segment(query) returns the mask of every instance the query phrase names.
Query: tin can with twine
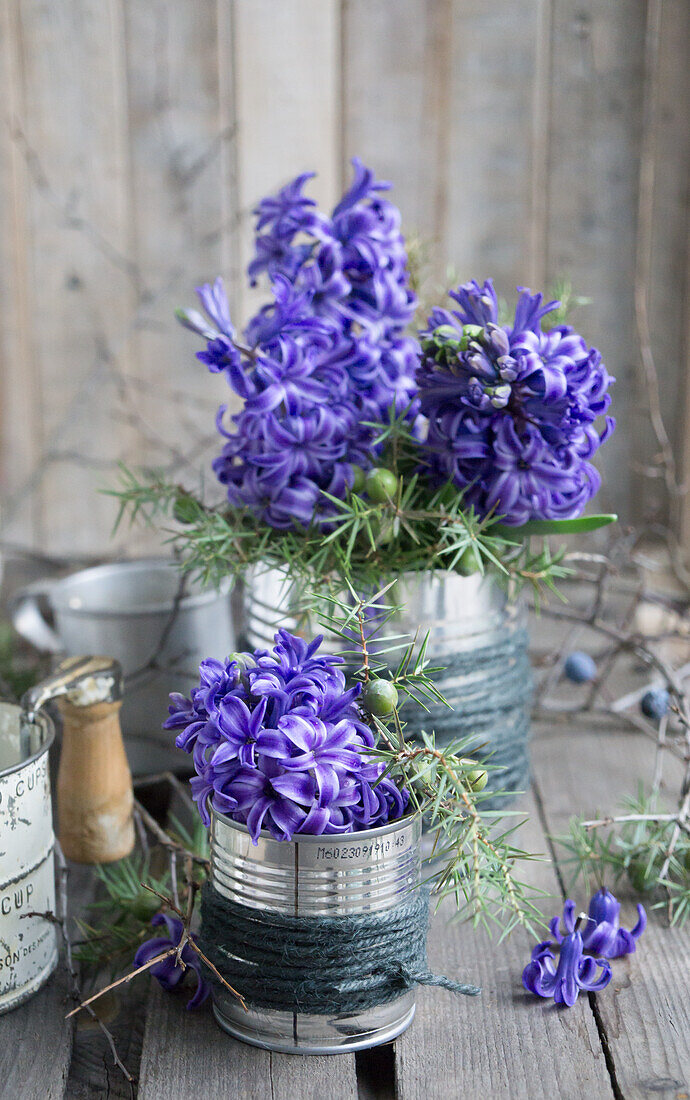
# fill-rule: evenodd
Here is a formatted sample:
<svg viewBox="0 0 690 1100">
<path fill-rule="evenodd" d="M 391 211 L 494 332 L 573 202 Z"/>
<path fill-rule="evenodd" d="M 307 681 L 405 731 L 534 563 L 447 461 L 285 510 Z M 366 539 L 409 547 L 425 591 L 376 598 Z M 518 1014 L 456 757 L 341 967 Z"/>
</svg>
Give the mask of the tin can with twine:
<svg viewBox="0 0 690 1100">
<path fill-rule="evenodd" d="M 300 835 L 287 842 L 262 833 L 255 845 L 245 827 L 212 810 L 210 881 L 203 886 L 199 945 L 216 970 L 213 979 L 213 1010 L 220 1027 L 236 1038 L 261 1048 L 295 1054 L 338 1054 L 390 1042 L 408 1027 L 415 1013 L 415 987 L 419 984 L 440 986 L 452 992 L 475 996 L 478 987 L 429 972 L 426 954 L 429 902 L 428 891 L 420 882 L 421 819 L 416 813 L 382 827 L 350 834 Z M 217 978 L 218 974 L 244 998 L 244 1004 Z"/>
<path fill-rule="evenodd" d="M 497 770 L 490 771 L 487 790 L 507 792 L 499 799 L 483 801 L 483 809 L 507 805 L 513 793 L 525 789 L 529 782 L 529 743 L 532 678 L 528 650 L 527 615 L 522 600 L 511 600 L 493 576 L 476 573 L 468 577 L 440 571 L 403 574 L 383 598 L 387 604 L 400 608 L 380 636 L 371 641 L 372 652 L 387 645 L 386 635 L 423 638 L 429 632 L 427 654 L 430 664 L 442 668 L 433 680 L 452 709 L 427 700 L 427 710 L 407 699 L 401 712 L 408 736 L 433 731 L 440 747 L 458 738 L 469 738 L 468 753 Z M 274 632 L 282 626 L 295 633 L 313 634 L 316 626 L 313 597 L 299 590 L 284 570 L 257 567 L 247 580 L 244 595 L 244 637 L 250 649 L 272 646 Z"/>
</svg>

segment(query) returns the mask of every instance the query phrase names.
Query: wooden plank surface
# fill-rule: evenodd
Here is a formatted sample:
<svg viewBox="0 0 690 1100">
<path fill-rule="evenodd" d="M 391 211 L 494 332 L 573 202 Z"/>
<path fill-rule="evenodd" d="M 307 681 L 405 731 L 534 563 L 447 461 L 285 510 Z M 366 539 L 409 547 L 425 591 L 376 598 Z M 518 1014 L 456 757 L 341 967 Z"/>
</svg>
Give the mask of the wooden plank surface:
<svg viewBox="0 0 690 1100">
<path fill-rule="evenodd" d="M 54 552 L 88 551 L 103 543 L 98 531 L 113 523 L 113 503 L 95 492 L 105 469 L 118 454 L 123 439 L 109 416 L 113 394 L 107 349 L 125 321 L 128 299 L 125 127 L 119 57 L 117 53 L 119 6 L 114 0 L 73 0 L 54 6 L 35 0 L 13 1 L 10 48 L 13 52 L 11 139 L 17 166 L 14 201 L 18 219 L 19 277 L 23 280 L 25 341 L 29 362 L 23 364 L 32 385 L 38 425 L 38 462 L 16 488 L 19 499 L 34 494 L 40 503 L 35 535 Z M 37 430 L 28 421 L 19 430 Z M 82 522 L 87 500 L 89 523 Z"/>
<path fill-rule="evenodd" d="M 63 1019 L 70 1007 L 66 974 L 61 960 L 58 969 L 43 989 L 24 1005 L 0 1017 L 0 1097 L 4 1100 L 32 1100 L 37 1097 L 49 1100 L 62 1100 L 69 1071 L 72 1049 L 72 1022 Z"/>
<path fill-rule="evenodd" d="M 690 41 L 690 5 L 684 0 L 661 0 L 659 40 L 656 49 L 657 64 L 653 119 L 650 140 L 654 164 L 651 228 L 652 232 L 649 306 L 652 340 L 660 382 L 661 409 L 681 466 L 679 480 L 686 484 L 690 473 L 690 451 L 687 427 L 690 417 L 690 310 L 670 312 L 667 323 L 663 321 L 664 304 L 674 297 L 679 285 L 690 286 L 688 254 L 690 238 L 687 209 L 688 191 L 687 182 L 690 177 L 690 130 L 687 107 L 690 100 L 690 67 L 673 44 Z M 680 535 L 683 546 L 690 545 L 690 507 L 686 495 L 679 500 L 683 523 Z M 663 506 L 657 481 L 646 486 L 647 500 L 657 514 Z M 686 225 L 686 234 L 679 233 L 674 227 L 678 219 Z"/>
<path fill-rule="evenodd" d="M 17 122 L 22 112 L 22 90 L 19 77 L 21 66 L 16 48 L 17 34 L 17 14 L 14 4 L 0 4 L 0 93 L 3 105 L 0 128 L 0 319 L 0 398 L 0 491 L 5 509 L 2 519 L 4 536 L 31 544 L 37 539 L 41 499 L 36 493 L 21 495 L 21 488 L 30 478 L 40 456 L 42 427 L 38 398 L 38 380 L 29 345 L 26 216 L 27 169 L 15 139 Z"/>
<path fill-rule="evenodd" d="M 128 112 L 128 149 L 130 182 L 131 254 L 135 272 L 136 308 L 126 362 L 122 362 L 120 400 L 115 416 L 132 420 L 139 445 L 128 461 L 184 466 L 190 456 L 188 476 L 194 483 L 200 470 L 207 474 L 211 458 L 220 448 L 214 422 L 217 405 L 233 397 L 224 379 L 210 374 L 194 355 L 202 341 L 181 329 L 173 316 L 176 306 L 197 306 L 195 287 L 223 276 L 232 306 L 238 270 L 228 265 L 230 251 L 237 251 L 237 195 L 227 175 L 233 155 L 236 128 L 234 97 L 227 80 L 233 65 L 224 6 L 210 0 L 170 4 L 160 0 L 146 4 L 125 0 L 123 26 Z"/>
<path fill-rule="evenodd" d="M 262 196 L 274 192 L 295 175 L 314 170 L 319 176 L 308 184 L 308 193 L 329 211 L 336 199 L 340 188 L 339 140 L 339 6 L 336 0 L 233 0 L 239 208 L 242 216 L 240 253 L 242 272 L 253 253 L 251 211 Z M 252 290 L 242 285 L 241 312 L 243 323 L 266 299 L 265 290 Z"/>
<path fill-rule="evenodd" d="M 534 264 L 530 256 L 532 229 L 533 107 L 542 70 L 538 52 L 545 47 L 540 33 L 542 13 L 541 0 L 525 0 L 517 5 L 510 0 L 487 4 L 480 0 L 467 0 L 454 6 L 449 126 L 450 130 L 447 243 L 448 259 L 457 269 L 461 279 L 494 277 L 498 294 L 513 302 L 516 285 L 524 285 Z"/>
<path fill-rule="evenodd" d="M 260 300 L 239 287 L 250 250 L 250 210 L 260 196 L 301 170 L 314 166 L 321 175 L 312 192 L 327 205 L 337 196 L 350 155 L 360 154 L 393 181 L 407 231 L 418 231 L 431 243 L 434 291 L 439 291 L 449 262 L 461 276 L 493 274 L 507 297 L 515 283 L 571 277 L 576 291 L 594 300 L 576 319 L 618 378 L 614 410 L 624 425 L 600 456 L 607 472 L 601 508 L 663 517 L 666 499 L 659 484 L 633 492 L 635 464 L 649 465 L 657 451 L 636 386 L 640 379 L 632 302 L 636 247 L 644 234 L 638 207 L 641 155 L 648 148 L 653 168 L 650 319 L 666 425 L 679 450 L 685 438 L 688 402 L 678 401 L 686 339 L 688 174 L 690 151 L 686 47 L 690 15 L 686 0 L 534 0 L 485 2 L 467 0 L 179 0 L 174 4 L 128 0 L 9 0 L 0 7 L 0 225 L 1 487 L 6 537 L 67 552 L 108 550 L 114 504 L 95 490 L 111 480 L 114 458 L 159 462 L 213 434 L 213 407 L 227 394 L 221 380 L 207 377 L 194 359 L 195 341 L 175 328 L 172 306 L 191 300 L 195 282 L 223 272 L 240 322 Z M 646 92 L 652 100 L 646 141 L 642 141 L 646 30 L 657 9 L 661 20 Z"/>
<path fill-rule="evenodd" d="M 615 414 L 625 429 L 615 434 L 601 454 L 600 467 L 609 473 L 598 499 L 598 508 L 630 514 L 640 495 L 632 489 L 630 430 L 640 431 L 648 414 L 635 395 L 636 353 L 632 290 L 635 254 L 645 20 L 645 0 L 619 0 L 615 3 L 598 3 L 593 0 L 553 0 L 546 252 L 546 279 L 570 278 L 575 293 L 591 299 L 591 304 L 577 313 L 575 319 L 589 342 L 600 348 L 605 362 L 618 381 L 615 391 Z M 635 447 L 635 459 L 642 449 Z"/>
<path fill-rule="evenodd" d="M 302 1057 L 276 1054 L 256 1049 L 236 1041 L 226 1034 L 213 1022 L 208 1008 L 198 1012 L 186 1012 L 183 997 L 172 997 L 154 984 L 149 1001 L 139 1084 L 139 1100 L 191 1100 L 198 1097 L 236 1097 L 241 1100 L 293 1100 L 297 1097 L 318 1100 L 356 1100 L 357 1092 L 354 1056 L 322 1057 Z"/>
<path fill-rule="evenodd" d="M 466 924 L 446 923 L 439 913 L 431 926 L 429 956 L 432 969 L 482 985 L 482 996 L 475 998 L 456 997 L 435 989 L 419 990 L 417 1015 L 409 1031 L 396 1042 L 396 1077 L 401 1100 L 507 1100 L 576 1100 L 589 1096 L 603 1099 L 612 1095 L 605 1059 L 588 999 L 582 997 L 570 1012 L 558 1012 L 551 1002 L 540 1002 L 523 991 L 520 978 L 534 941 L 519 931 L 501 944 Z M 523 804 L 531 819 L 520 829 L 520 845 L 533 852 L 546 852 L 547 846 L 532 797 L 526 798 Z M 544 902 L 545 909 L 559 909 L 558 886 L 552 867 L 546 862 L 533 863 L 528 870 L 533 883 L 555 896 Z"/>
<path fill-rule="evenodd" d="M 442 913 L 434 918 L 429 944 L 430 965 L 452 976 L 479 982 L 484 990 L 479 999 L 461 998 L 436 989 L 419 990 L 417 1016 L 410 1030 L 394 1045 L 397 1100 L 449 1100 L 491 1097 L 522 1100 L 616 1096 L 617 1100 L 676 1100 L 690 1089 L 690 1006 L 687 995 L 690 955 L 687 930 L 667 929 L 661 917 L 654 915 L 635 955 L 614 963 L 614 979 L 592 1004 L 582 996 L 573 1010 L 558 1010 L 523 993 L 520 978 L 532 941 L 519 932 L 502 944 L 465 924 L 447 923 Z M 233 1041 L 213 1024 L 209 1011 L 186 1013 L 184 996 L 167 995 L 151 981 L 138 1094 L 146 1100 L 183 1100 L 200 1095 L 229 1095 L 248 1100 L 292 1100 L 293 1096 L 351 1100 L 359 1095 L 355 1057 L 301 1058 L 268 1053 Z M 128 1095 L 114 1068 L 98 1063 L 97 1042 L 90 1056 L 88 1028 L 78 1032 L 70 1076 L 71 1027 L 63 1018 L 68 1005 L 63 970 L 28 1004 L 0 1019 L 0 1096 L 88 1097 Z M 549 833 L 563 832 L 571 815 L 613 809 L 617 798 L 634 790 L 639 777 L 649 773 L 652 747 L 646 740 L 630 733 L 550 730 L 540 727 L 533 748 L 534 771 Z M 521 843 L 534 852 L 547 849 L 540 813 L 531 795 L 522 804 L 531 817 L 521 830 Z M 113 1019 L 105 1017 L 119 1040 L 118 1048 L 126 1063 L 136 1036 L 119 1037 L 117 1021 L 122 1013 L 143 1014 L 144 980 L 130 1003 L 125 996 Z M 557 912 L 562 902 L 552 866 L 543 861 L 530 866 L 533 882 L 554 895 L 543 903 L 545 912 Z M 392 1069 L 383 1059 L 378 1080 L 368 1072 L 365 1096 L 392 1095 Z M 84 898 L 89 891 L 76 875 L 73 888 Z M 598 1028 L 606 1037 L 608 1067 Z M 587 903 L 583 887 L 575 896 Z M 674 776 L 670 771 L 667 777 L 670 793 Z"/>
<path fill-rule="evenodd" d="M 625 1100 L 677 1100 L 690 1091 L 690 936 L 687 928 L 668 928 L 662 915 L 649 912 L 649 925 L 634 955 L 613 962 L 613 982 L 595 999 L 611 1055 L 617 1086 Z M 652 775 L 654 745 L 638 734 L 593 732 L 581 726 L 540 738 L 533 756 L 535 779 L 542 798 L 548 830 L 554 834 L 566 832 L 569 818 L 575 814 L 589 816 L 615 811 L 623 795 L 636 795 L 638 782 Z M 679 773 L 669 760 L 667 770 L 668 800 L 674 795 L 673 777 Z M 623 914 L 634 923 L 634 905 L 627 903 Z M 586 902 L 585 889 L 580 885 L 577 897 Z M 623 890 L 612 887 L 623 898 Z"/>
<path fill-rule="evenodd" d="M 392 200 L 401 208 L 404 232 L 434 245 L 429 259 L 436 279 L 442 279 L 446 261 L 447 153 L 449 134 L 449 69 L 452 46 L 452 4 L 447 0 L 401 0 L 396 5 L 396 26 L 391 34 L 391 7 L 387 0 L 344 0 L 342 30 L 342 78 L 343 172 L 351 156 L 360 156 L 380 177 L 393 182 Z"/>
<path fill-rule="evenodd" d="M 7 1100 L 28 1100 L 41 1097 L 56 1100 L 64 1095 L 71 1067 L 75 1021 L 65 1018 L 74 1003 L 71 997 L 71 988 L 60 941 L 60 957 L 57 969 L 43 988 L 27 1002 L 0 1018 L 0 1097 Z M 90 868 L 72 864 L 70 868 L 68 907 L 70 918 L 80 915 L 94 896 L 93 874 Z"/>
<path fill-rule="evenodd" d="M 70 1100 L 131 1100 L 132 1094 L 129 1083 L 114 1062 L 107 1039 L 98 1024 L 83 1010 L 76 1018 L 72 1055 L 65 1095 Z M 119 1057 L 134 1078 L 138 1077 L 148 997 L 148 983 L 140 978 L 105 996 L 93 1006 L 111 1034 Z M 108 984 L 112 978 L 107 970 L 83 987 L 84 998 Z"/>
</svg>

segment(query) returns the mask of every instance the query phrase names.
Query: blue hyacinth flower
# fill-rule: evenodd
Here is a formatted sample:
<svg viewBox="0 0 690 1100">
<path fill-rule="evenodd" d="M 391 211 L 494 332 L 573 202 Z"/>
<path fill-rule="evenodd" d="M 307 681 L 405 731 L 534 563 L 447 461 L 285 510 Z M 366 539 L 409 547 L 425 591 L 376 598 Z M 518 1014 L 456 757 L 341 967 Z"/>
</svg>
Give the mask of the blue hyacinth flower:
<svg viewBox="0 0 690 1100">
<path fill-rule="evenodd" d="M 171 955 L 150 967 L 150 972 L 167 992 L 177 988 L 183 981 L 186 973 L 189 969 L 195 974 L 197 983 L 195 992 L 187 1003 L 187 1009 L 195 1009 L 202 1005 L 210 993 L 210 985 L 202 978 L 200 957 L 187 942 L 180 953 L 181 966 L 175 955 Z M 139 968 L 157 956 L 178 946 L 182 940 L 184 930 L 182 921 L 170 914 L 161 912 L 154 916 L 151 923 L 155 926 L 164 926 L 166 934 L 161 936 L 152 938 L 141 944 L 134 957 L 134 967 Z"/>
<path fill-rule="evenodd" d="M 587 922 L 582 933 L 584 952 L 603 956 L 609 959 L 620 957 L 636 951 L 636 942 L 645 930 L 647 921 L 646 914 L 643 905 L 637 904 L 638 920 L 633 928 L 629 931 L 620 927 L 620 904 L 614 895 L 603 886 L 590 900 Z M 565 903 L 563 911 L 563 924 L 564 932 L 560 932 L 558 916 L 554 917 L 548 924 L 555 943 L 546 942 L 538 945 L 533 951 L 533 957 L 543 948 L 562 944 L 567 935 L 572 933 L 576 927 L 575 914 L 575 902 L 569 898 Z"/>
<path fill-rule="evenodd" d="M 596 992 L 604 988 L 610 982 L 612 974 L 610 963 L 604 959 L 596 959 L 584 953 L 583 940 L 578 921 L 574 930 L 563 938 L 557 965 L 553 953 L 547 943 L 540 944 L 523 972 L 522 981 L 526 990 L 544 998 L 553 997 L 555 1003 L 571 1007 L 576 1001 L 580 991 Z"/>
</svg>

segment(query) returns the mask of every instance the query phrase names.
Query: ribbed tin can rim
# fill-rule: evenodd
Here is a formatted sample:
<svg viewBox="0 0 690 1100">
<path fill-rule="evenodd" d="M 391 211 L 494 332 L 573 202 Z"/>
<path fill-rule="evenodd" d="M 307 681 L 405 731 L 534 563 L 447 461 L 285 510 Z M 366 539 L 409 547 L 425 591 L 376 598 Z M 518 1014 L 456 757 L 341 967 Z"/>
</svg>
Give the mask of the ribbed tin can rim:
<svg viewBox="0 0 690 1100">
<path fill-rule="evenodd" d="M 291 841 L 279 840 L 268 831 L 262 829 L 259 835 L 259 839 L 282 844 L 318 844 L 323 845 L 326 840 L 330 846 L 340 841 L 351 845 L 353 837 L 363 836 L 377 838 L 407 827 L 417 819 L 421 819 L 419 812 L 415 811 L 385 825 L 371 829 L 363 829 L 356 832 L 332 834 L 294 834 Z M 217 811 L 213 807 L 209 807 L 212 819 L 217 819 L 226 825 L 251 838 L 249 831 L 246 826 Z"/>
<path fill-rule="evenodd" d="M 13 774 L 39 759 L 47 752 L 52 744 L 55 737 L 55 727 L 53 722 L 49 715 L 43 712 L 39 715 L 39 720 L 46 730 L 45 738 L 40 748 L 34 753 L 25 757 L 16 764 L 4 769 L 0 770 L 0 780 Z M 17 711 L 20 716 L 23 710 L 19 705 L 10 703 L 4 701 L 0 701 L 0 706 Z"/>
</svg>

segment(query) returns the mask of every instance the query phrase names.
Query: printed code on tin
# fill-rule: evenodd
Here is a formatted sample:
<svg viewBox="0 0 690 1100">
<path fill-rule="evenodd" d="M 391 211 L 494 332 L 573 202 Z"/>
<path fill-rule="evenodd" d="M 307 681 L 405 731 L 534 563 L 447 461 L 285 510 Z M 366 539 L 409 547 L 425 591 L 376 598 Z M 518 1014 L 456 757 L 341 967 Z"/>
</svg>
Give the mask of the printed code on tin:
<svg viewBox="0 0 690 1100">
<path fill-rule="evenodd" d="M 399 834 L 394 837 L 377 839 L 366 843 L 354 844 L 347 846 L 340 845 L 336 847 L 321 846 L 317 847 L 316 856 L 317 860 L 334 861 L 346 861 L 356 859 L 374 859 L 410 848 L 412 840 L 408 834 Z"/>
</svg>

